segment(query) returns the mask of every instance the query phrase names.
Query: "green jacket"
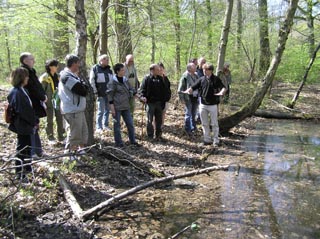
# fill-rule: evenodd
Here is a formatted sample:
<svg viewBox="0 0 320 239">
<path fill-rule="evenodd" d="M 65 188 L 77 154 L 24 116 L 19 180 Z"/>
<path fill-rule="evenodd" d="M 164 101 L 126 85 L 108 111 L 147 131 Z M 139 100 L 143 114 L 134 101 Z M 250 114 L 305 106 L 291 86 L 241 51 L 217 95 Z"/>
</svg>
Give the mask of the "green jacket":
<svg viewBox="0 0 320 239">
<path fill-rule="evenodd" d="M 183 102 L 188 102 L 190 99 L 190 95 L 183 93 L 182 92 L 186 90 L 192 86 L 194 84 L 195 84 L 199 77 L 195 74 L 192 78 L 191 74 L 187 71 L 181 76 L 179 83 L 178 90 L 179 99 Z M 196 91 L 192 93 L 194 97 L 198 97 L 198 92 Z"/>
</svg>

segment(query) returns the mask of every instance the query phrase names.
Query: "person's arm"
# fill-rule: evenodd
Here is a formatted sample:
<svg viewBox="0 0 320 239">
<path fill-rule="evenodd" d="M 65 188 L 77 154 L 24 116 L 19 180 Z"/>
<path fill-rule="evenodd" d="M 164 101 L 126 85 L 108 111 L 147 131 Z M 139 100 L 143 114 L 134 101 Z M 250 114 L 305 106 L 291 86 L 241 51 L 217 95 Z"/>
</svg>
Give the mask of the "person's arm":
<svg viewBox="0 0 320 239">
<path fill-rule="evenodd" d="M 90 84 L 93 90 L 94 94 L 97 94 L 96 81 L 95 83 L 96 76 L 94 71 L 94 67 L 93 67 L 90 72 L 89 79 Z"/>
<path fill-rule="evenodd" d="M 107 88 L 107 93 L 106 91 L 109 104 L 110 110 L 110 111 L 113 117 L 115 117 L 115 112 L 114 101 L 115 87 L 114 80 L 111 78 L 108 83 Z"/>
<path fill-rule="evenodd" d="M 140 86 L 139 95 L 140 93 L 140 99 L 139 97 L 140 101 L 141 101 L 145 103 L 147 102 L 146 93 L 147 95 L 147 75 L 143 80 Z"/>
</svg>

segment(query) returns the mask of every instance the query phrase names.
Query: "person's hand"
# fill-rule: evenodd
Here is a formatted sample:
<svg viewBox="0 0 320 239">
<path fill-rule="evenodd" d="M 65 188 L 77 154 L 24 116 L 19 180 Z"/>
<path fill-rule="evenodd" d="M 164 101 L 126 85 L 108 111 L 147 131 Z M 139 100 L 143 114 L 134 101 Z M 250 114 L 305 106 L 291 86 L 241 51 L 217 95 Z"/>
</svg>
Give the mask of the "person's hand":
<svg viewBox="0 0 320 239">
<path fill-rule="evenodd" d="M 48 100 L 48 98 L 46 94 L 45 96 L 45 100 L 42 102 L 46 103 Z"/>
<path fill-rule="evenodd" d="M 140 101 L 144 103 L 148 102 L 147 101 L 146 97 L 140 97 Z"/>
<path fill-rule="evenodd" d="M 223 96 L 223 93 L 221 92 L 219 92 L 213 95 L 217 96 Z"/>
<path fill-rule="evenodd" d="M 113 117 L 115 117 L 116 114 L 114 113 L 116 113 L 115 110 L 114 105 L 112 104 L 110 104 L 110 111 Z"/>
</svg>

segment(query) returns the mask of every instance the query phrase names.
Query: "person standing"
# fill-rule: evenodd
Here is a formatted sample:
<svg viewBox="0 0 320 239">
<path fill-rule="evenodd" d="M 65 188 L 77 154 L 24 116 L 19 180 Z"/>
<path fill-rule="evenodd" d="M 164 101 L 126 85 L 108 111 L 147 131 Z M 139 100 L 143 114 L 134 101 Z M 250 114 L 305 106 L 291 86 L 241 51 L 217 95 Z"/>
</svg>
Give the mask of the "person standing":
<svg viewBox="0 0 320 239">
<path fill-rule="evenodd" d="M 125 69 L 125 76 L 128 80 L 129 84 L 133 87 L 136 92 L 137 92 L 139 87 L 140 87 L 140 84 L 138 80 L 137 71 L 135 67 L 134 60 L 134 58 L 132 54 L 130 54 L 126 56 L 126 62 L 124 63 Z M 130 100 L 130 110 L 132 117 L 135 109 L 135 100 L 133 96 Z"/>
<path fill-rule="evenodd" d="M 193 85 L 195 84 L 199 77 L 196 73 L 196 65 L 193 63 L 189 63 L 187 66 L 187 70 L 182 76 L 180 79 L 178 89 L 179 99 L 184 103 L 185 107 L 185 131 L 190 137 L 192 134 L 196 129 L 196 116 L 198 109 L 199 104 L 198 101 L 198 90 L 193 91 L 192 94 L 188 94 L 182 93 Z"/>
<path fill-rule="evenodd" d="M 162 62 L 158 63 L 158 64 L 160 68 L 160 77 L 162 77 L 164 84 L 165 82 L 166 87 L 169 91 L 170 97 L 168 97 L 166 103 L 165 101 L 165 106 L 162 113 L 162 127 L 164 124 L 165 118 L 167 109 L 169 108 L 169 101 L 171 97 L 170 81 L 169 80 L 166 74 L 164 64 Z M 155 126 L 155 121 L 154 123 L 154 128 Z"/>
<path fill-rule="evenodd" d="M 232 82 L 231 72 L 230 69 L 230 65 L 229 63 L 225 63 L 223 69 L 223 71 L 222 71 L 226 80 L 227 87 L 226 88 L 227 90 L 224 97 L 224 103 L 228 103 L 229 99 L 230 91 L 230 86 Z"/>
<path fill-rule="evenodd" d="M 106 54 L 102 54 L 104 55 L 99 56 L 99 63 L 92 67 L 89 80 L 94 93 L 97 97 L 97 107 L 96 126 L 96 130 L 100 133 L 103 129 L 109 131 L 110 131 L 109 124 L 109 105 L 107 95 L 107 85 L 112 77 L 112 71 L 109 65 L 109 58 Z"/>
<path fill-rule="evenodd" d="M 218 109 L 218 105 L 220 101 L 220 97 L 224 94 L 226 90 L 220 78 L 214 75 L 213 72 L 214 68 L 212 64 L 204 64 L 203 67 L 205 75 L 198 80 L 198 81 L 184 92 L 188 94 L 192 94 L 195 90 L 199 90 L 200 96 L 200 104 L 199 109 L 204 137 L 203 140 L 203 144 L 208 145 L 212 144 L 212 141 L 210 129 L 210 124 L 213 132 L 213 146 L 218 146 L 219 142 Z"/>
<path fill-rule="evenodd" d="M 45 103 L 47 102 L 47 97 L 37 76 L 34 68 L 35 60 L 32 54 L 28 52 L 23 52 L 25 53 L 21 53 L 20 58 L 21 67 L 23 67 L 28 70 L 29 76 L 28 83 L 24 86 L 27 90 L 30 98 L 32 102 L 33 108 L 35 112 L 36 118 L 36 128 L 31 138 L 32 149 L 31 150 L 32 157 L 43 157 L 43 151 L 40 137 L 39 136 L 39 126 L 40 118 L 46 117 L 46 107 Z"/>
<path fill-rule="evenodd" d="M 64 136 L 63 119 L 61 114 L 59 105 L 54 105 L 53 102 L 54 94 L 57 94 L 59 79 L 57 72 L 57 68 L 59 63 L 56 59 L 46 60 L 45 68 L 46 72 L 40 76 L 40 80 L 43 88 L 48 98 L 47 104 L 47 120 L 46 131 L 48 139 L 51 141 L 55 140 L 53 129 L 53 119 L 55 115 L 55 117 L 57 128 L 57 138 L 60 142 L 64 140 Z"/>
<path fill-rule="evenodd" d="M 198 64 L 196 72 L 199 78 L 203 76 L 204 76 L 203 65 L 206 64 L 206 59 L 204 57 L 200 57 L 198 60 Z"/>
<path fill-rule="evenodd" d="M 29 76 L 28 70 L 22 67 L 20 67 L 12 71 L 10 78 L 11 83 L 13 87 L 10 92 L 7 98 L 9 104 L 13 111 L 13 116 L 12 121 L 9 126 L 9 130 L 10 130 L 17 134 L 17 148 L 16 146 L 18 160 L 15 161 L 16 166 L 16 178 L 20 180 L 27 179 L 26 174 L 32 171 L 31 165 L 27 165 L 23 166 L 26 162 L 26 158 L 31 158 L 31 136 L 33 135 L 37 122 L 37 118 L 33 106 L 32 101 L 24 87 L 28 84 Z"/>
<path fill-rule="evenodd" d="M 154 130 L 155 132 L 156 140 L 161 141 L 163 140 L 162 135 L 162 112 L 165 106 L 165 102 L 167 102 L 170 98 L 170 94 L 169 90 L 164 82 L 163 78 L 160 75 L 160 67 L 156 64 L 152 64 L 149 69 L 150 70 L 150 74 L 144 77 L 140 89 L 140 100 L 146 104 L 147 118 L 147 134 L 149 139 L 154 139 Z M 155 118 L 155 131 L 153 125 L 153 118 Z"/>
<path fill-rule="evenodd" d="M 113 67 L 115 74 L 108 84 L 108 91 L 107 89 L 109 103 L 110 105 L 110 110 L 113 117 L 114 134 L 115 146 L 118 147 L 125 147 L 121 135 L 121 126 L 120 124 L 121 116 L 124 121 L 128 130 L 128 133 L 130 144 L 136 146 L 141 146 L 136 142 L 135 135 L 135 131 L 133 123 L 133 119 L 130 112 L 130 99 L 134 97 L 135 93 L 136 93 L 129 83 L 127 78 L 125 76 L 125 69 L 123 64 L 118 63 Z"/>
<path fill-rule="evenodd" d="M 58 93 L 61 100 L 61 104 L 60 106 L 62 114 L 67 123 L 67 137 L 66 144 L 65 148 L 72 152 L 76 151 L 81 152 L 81 148 L 87 144 L 88 138 L 88 129 L 85 115 L 86 103 L 86 96 L 88 91 L 88 87 L 83 80 L 80 79 L 77 75 L 79 71 L 80 60 L 77 55 L 68 54 L 65 59 L 66 63 L 66 67 L 60 74 L 61 78 L 58 87 Z"/>
</svg>

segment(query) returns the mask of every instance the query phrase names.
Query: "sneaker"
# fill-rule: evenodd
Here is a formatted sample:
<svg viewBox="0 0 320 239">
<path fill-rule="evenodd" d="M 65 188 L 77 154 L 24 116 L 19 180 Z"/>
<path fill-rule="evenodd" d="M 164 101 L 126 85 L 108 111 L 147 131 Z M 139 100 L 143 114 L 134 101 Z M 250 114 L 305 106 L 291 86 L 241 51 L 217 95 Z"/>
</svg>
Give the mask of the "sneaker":
<svg viewBox="0 0 320 239">
<path fill-rule="evenodd" d="M 96 132 L 98 134 L 102 134 L 103 133 L 103 129 L 97 129 Z"/>
<path fill-rule="evenodd" d="M 204 141 L 205 142 L 200 143 L 200 146 L 207 146 L 212 144 L 212 143 Z"/>
<path fill-rule="evenodd" d="M 219 146 L 219 142 L 213 142 L 213 147 L 218 147 Z"/>
</svg>

